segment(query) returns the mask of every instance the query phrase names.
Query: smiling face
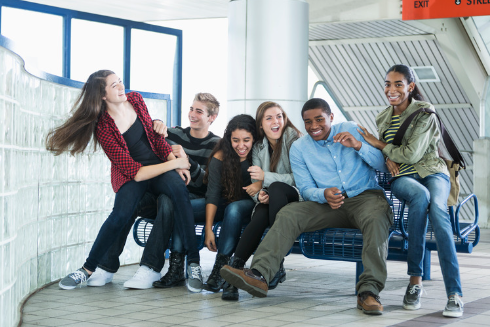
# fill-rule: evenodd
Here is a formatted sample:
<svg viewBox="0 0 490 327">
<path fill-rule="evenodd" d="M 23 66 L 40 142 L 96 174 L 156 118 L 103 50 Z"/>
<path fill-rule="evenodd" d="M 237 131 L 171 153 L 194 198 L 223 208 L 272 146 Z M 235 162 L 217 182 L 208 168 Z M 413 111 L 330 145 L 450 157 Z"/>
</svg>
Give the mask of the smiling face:
<svg viewBox="0 0 490 327">
<path fill-rule="evenodd" d="M 191 129 L 198 130 L 203 130 L 207 131 L 212 122 L 216 119 L 216 115 L 209 115 L 208 109 L 204 103 L 199 101 L 194 101 L 191 106 L 189 110 L 188 119 L 189 117 L 190 125 Z"/>
<path fill-rule="evenodd" d="M 284 124 L 284 120 L 283 111 L 278 107 L 273 107 L 266 110 L 263 117 L 261 122 L 261 126 L 270 144 L 274 144 L 281 136 L 283 132 L 285 123 Z"/>
<path fill-rule="evenodd" d="M 252 148 L 253 144 L 253 137 L 251 133 L 243 129 L 235 129 L 231 134 L 231 143 L 232 147 L 240 158 L 240 162 L 246 160 L 248 155 Z"/>
<path fill-rule="evenodd" d="M 107 104 L 115 104 L 125 102 L 127 99 L 125 92 L 125 88 L 120 78 L 115 74 L 111 74 L 106 77 L 106 85 L 105 89 L 106 95 L 101 99 L 106 100 Z"/>
<path fill-rule="evenodd" d="M 406 109 L 410 103 L 409 96 L 415 85 L 413 82 L 409 83 L 403 74 L 393 71 L 388 73 L 385 79 L 385 94 L 389 102 L 396 110 L 401 111 Z"/>
<path fill-rule="evenodd" d="M 303 115 L 303 119 L 305 124 L 305 129 L 310 136 L 316 141 L 322 140 L 326 140 L 330 134 L 331 126 L 334 117 L 333 113 L 328 114 L 319 108 L 317 109 L 312 109 L 304 111 Z"/>
</svg>

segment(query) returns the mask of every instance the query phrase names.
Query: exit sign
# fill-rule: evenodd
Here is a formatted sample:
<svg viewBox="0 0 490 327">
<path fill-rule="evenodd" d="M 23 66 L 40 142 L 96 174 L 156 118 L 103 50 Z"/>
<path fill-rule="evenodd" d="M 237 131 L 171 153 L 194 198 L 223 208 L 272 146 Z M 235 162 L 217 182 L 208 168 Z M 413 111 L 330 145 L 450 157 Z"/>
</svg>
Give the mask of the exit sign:
<svg viewBox="0 0 490 327">
<path fill-rule="evenodd" d="M 490 15 L 490 0 L 424 0 L 420 1 L 412 0 L 403 0 L 402 5 L 402 20 L 410 20 L 431 19 L 440 18 L 461 17 Z"/>
</svg>

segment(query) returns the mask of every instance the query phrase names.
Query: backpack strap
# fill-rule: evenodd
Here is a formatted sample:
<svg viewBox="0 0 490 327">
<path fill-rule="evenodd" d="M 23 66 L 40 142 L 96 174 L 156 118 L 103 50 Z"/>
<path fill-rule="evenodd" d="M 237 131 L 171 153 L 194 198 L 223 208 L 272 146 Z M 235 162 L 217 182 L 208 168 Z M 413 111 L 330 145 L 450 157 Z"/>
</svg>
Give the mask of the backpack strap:
<svg viewBox="0 0 490 327">
<path fill-rule="evenodd" d="M 392 144 L 395 145 L 400 146 L 401 144 L 402 139 L 408 127 L 413 120 L 420 112 L 424 111 L 425 108 L 421 108 L 413 113 L 408 117 L 406 119 L 401 125 L 398 130 L 394 137 Z"/>
<path fill-rule="evenodd" d="M 408 117 L 406 119 L 400 127 L 395 135 L 394 139 L 392 143 L 394 145 L 401 146 L 401 141 L 408 127 L 413 120 L 419 113 L 424 112 L 435 115 L 439 122 L 442 138 L 447 150 L 455 163 L 459 164 L 462 169 L 465 169 L 466 167 L 464 160 L 461 154 L 455 145 L 446 129 L 440 118 L 435 111 L 428 108 L 421 108 L 413 113 Z"/>
</svg>

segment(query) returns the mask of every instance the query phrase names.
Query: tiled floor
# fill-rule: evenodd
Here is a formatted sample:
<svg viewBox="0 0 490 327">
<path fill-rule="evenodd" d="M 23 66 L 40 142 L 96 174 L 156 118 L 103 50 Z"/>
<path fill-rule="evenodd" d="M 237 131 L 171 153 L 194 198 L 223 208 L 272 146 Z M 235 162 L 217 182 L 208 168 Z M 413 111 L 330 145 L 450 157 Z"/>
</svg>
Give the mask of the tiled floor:
<svg viewBox="0 0 490 327">
<path fill-rule="evenodd" d="M 307 259 L 301 255 L 289 255 L 286 259 L 287 281 L 269 293 L 266 299 L 253 298 L 246 293 L 240 291 L 240 300 L 236 303 L 221 301 L 221 294 L 206 292 L 191 295 L 184 286 L 172 289 L 126 290 L 122 285 L 137 269 L 136 265 L 124 267 L 115 276 L 114 282 L 103 287 L 84 287 L 69 291 L 60 290 L 56 283 L 32 296 L 24 306 L 22 327 L 39 326 L 198 326 L 336 326 L 426 326 L 433 327 L 446 325 L 457 326 L 490 326 L 490 230 L 482 230 L 482 239 L 472 254 L 458 254 L 461 270 L 466 314 L 461 318 L 443 318 L 442 311 L 446 302 L 442 278 L 436 253 L 432 257 L 432 280 L 424 283 L 426 293 L 423 297 L 422 309 L 415 311 L 406 311 L 401 306 L 403 295 L 408 282 L 405 263 L 388 261 L 388 279 L 385 290 L 380 295 L 386 312 L 381 316 L 367 316 L 357 309 L 354 288 L 355 264 L 351 263 Z M 201 255 L 204 272 L 210 274 L 215 255 L 203 249 Z"/>
</svg>

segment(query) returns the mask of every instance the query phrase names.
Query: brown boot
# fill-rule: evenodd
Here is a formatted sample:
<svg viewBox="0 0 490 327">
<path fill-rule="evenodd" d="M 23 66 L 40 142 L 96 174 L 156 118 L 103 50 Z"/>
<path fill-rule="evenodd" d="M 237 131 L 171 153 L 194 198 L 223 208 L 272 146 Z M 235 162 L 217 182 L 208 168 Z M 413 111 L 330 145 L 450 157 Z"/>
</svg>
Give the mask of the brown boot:
<svg viewBox="0 0 490 327">
<path fill-rule="evenodd" d="M 244 268 L 243 270 L 234 268 L 226 265 L 220 271 L 222 277 L 230 284 L 238 288 L 246 291 L 250 294 L 257 297 L 267 297 L 268 287 L 267 283 L 263 277 L 257 276 L 253 273 L 251 269 Z"/>
<path fill-rule="evenodd" d="M 370 315 L 381 315 L 383 310 L 383 306 L 381 304 L 379 297 L 373 293 L 368 291 L 366 291 L 359 294 L 358 293 L 357 302 L 357 308 L 363 311 L 363 313 Z"/>
</svg>

